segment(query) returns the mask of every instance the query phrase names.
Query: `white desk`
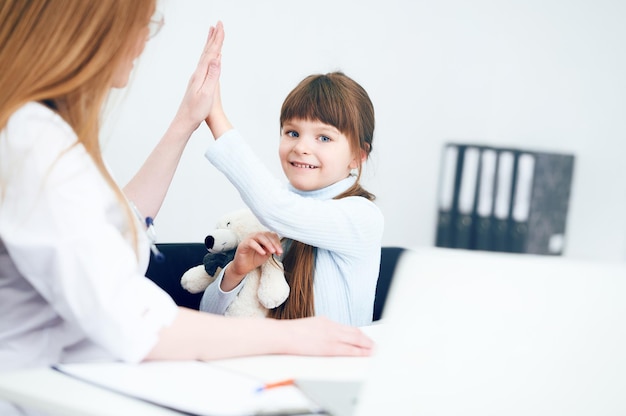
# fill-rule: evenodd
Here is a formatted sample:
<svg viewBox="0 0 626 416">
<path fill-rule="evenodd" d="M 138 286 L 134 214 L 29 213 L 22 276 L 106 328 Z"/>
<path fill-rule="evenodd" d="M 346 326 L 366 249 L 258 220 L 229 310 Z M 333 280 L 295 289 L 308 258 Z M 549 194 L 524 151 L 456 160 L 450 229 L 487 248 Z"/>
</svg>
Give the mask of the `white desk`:
<svg viewBox="0 0 626 416">
<path fill-rule="evenodd" d="M 0 398 L 13 402 L 19 405 L 47 412 L 51 415 L 83 415 L 104 416 L 130 414 L 150 416 L 164 416 L 181 415 L 173 411 L 100 388 L 48 368 L 36 368 L 38 369 L 25 370 L 14 372 L 0 373 Z"/>
<path fill-rule="evenodd" d="M 45 411 L 52 415 L 83 415 L 104 416 L 129 414 L 147 416 L 181 415 L 181 413 L 99 387 L 72 377 L 50 368 L 32 369 L 0 373 L 0 398 L 24 406 Z M 216 366 L 236 372 L 253 376 L 263 382 L 270 382 L 287 378 L 330 379 L 335 380 L 364 380 L 371 361 L 369 357 L 308 357 L 281 355 L 271 355 L 222 360 L 211 362 Z"/>
</svg>

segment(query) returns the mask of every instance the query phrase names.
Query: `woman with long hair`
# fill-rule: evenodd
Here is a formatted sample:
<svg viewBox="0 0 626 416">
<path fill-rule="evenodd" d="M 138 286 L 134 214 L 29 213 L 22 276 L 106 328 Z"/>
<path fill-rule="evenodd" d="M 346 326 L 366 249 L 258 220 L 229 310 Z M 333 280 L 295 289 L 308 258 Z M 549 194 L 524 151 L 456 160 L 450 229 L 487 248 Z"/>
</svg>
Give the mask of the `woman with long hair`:
<svg viewBox="0 0 626 416">
<path fill-rule="evenodd" d="M 220 55 L 224 32 L 220 23 L 212 27 L 203 52 L 173 122 L 137 174 L 123 190 L 115 183 L 103 160 L 99 139 L 102 111 L 111 89 L 126 87 L 135 59 L 142 53 L 146 42 L 164 24 L 156 9 L 156 0 L 4 0 L 0 5 L 0 317 L 0 370 L 49 365 L 56 363 L 109 359 L 131 362 L 161 359 L 209 359 L 267 353 L 284 353 L 318 355 L 368 355 L 373 344 L 361 331 L 320 318 L 291 321 L 230 318 L 177 307 L 171 298 L 145 276 L 149 255 L 149 240 L 136 211 L 153 218 L 158 212 L 188 139 L 210 112 L 220 70 Z M 279 251 L 278 238 L 272 244 Z"/>
</svg>

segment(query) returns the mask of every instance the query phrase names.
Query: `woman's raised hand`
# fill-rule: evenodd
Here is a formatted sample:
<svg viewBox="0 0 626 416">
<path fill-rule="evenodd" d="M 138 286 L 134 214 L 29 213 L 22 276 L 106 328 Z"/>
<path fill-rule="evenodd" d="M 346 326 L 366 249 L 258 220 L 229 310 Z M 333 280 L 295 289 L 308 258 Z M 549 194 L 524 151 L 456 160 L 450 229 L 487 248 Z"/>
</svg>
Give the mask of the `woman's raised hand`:
<svg viewBox="0 0 626 416">
<path fill-rule="evenodd" d="M 216 26 L 210 28 L 209 35 L 197 66 L 189 81 L 188 86 L 176 116 L 176 119 L 185 124 L 189 130 L 190 135 L 210 113 L 214 100 L 215 94 L 218 89 L 219 79 L 221 68 L 221 53 L 224 37 L 224 30 L 222 22 L 218 22 Z"/>
</svg>

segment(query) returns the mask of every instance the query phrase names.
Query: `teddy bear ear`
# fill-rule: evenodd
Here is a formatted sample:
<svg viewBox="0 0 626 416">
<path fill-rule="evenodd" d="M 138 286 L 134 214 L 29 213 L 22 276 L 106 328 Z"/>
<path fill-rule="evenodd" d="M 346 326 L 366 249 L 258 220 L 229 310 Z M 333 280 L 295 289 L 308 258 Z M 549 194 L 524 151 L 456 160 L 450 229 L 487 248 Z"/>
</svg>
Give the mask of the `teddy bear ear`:
<svg viewBox="0 0 626 416">
<path fill-rule="evenodd" d="M 205 239 L 204 243 L 206 248 L 208 249 L 212 249 L 214 245 L 215 241 L 214 237 L 210 235 L 208 235 Z"/>
</svg>

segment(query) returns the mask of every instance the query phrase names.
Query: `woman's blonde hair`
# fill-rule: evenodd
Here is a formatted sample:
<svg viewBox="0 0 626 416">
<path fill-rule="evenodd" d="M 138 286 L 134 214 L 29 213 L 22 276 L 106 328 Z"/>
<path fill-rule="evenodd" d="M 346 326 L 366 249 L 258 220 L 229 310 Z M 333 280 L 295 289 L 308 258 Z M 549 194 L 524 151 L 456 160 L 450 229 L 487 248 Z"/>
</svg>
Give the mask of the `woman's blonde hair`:
<svg viewBox="0 0 626 416">
<path fill-rule="evenodd" d="M 3 0 L 0 4 L 0 130 L 5 127 L 11 115 L 27 102 L 40 102 L 54 110 L 72 127 L 78 138 L 77 144 L 82 144 L 125 208 L 136 240 L 135 222 L 122 193 L 104 166 L 99 139 L 100 119 L 104 104 L 113 84 L 115 73 L 132 51 L 141 33 L 145 29 L 156 6 L 156 0 Z"/>
<path fill-rule="evenodd" d="M 375 125 L 374 107 L 365 89 L 340 71 L 321 75 L 310 75 L 300 82 L 288 95 L 282 105 L 280 119 L 281 128 L 286 122 L 296 119 L 319 121 L 335 127 L 348 138 L 354 157 L 358 161 L 357 178 L 353 186 L 333 199 L 338 199 L 350 196 L 360 196 L 372 201 L 376 197 L 360 185 L 362 166 L 362 154 L 367 158 L 371 152 Z M 283 264 L 286 278 L 290 286 L 290 295 L 282 305 L 269 311 L 268 316 L 279 319 L 293 319 L 315 315 L 313 289 L 316 248 L 298 241 L 292 241 L 283 258 Z"/>
</svg>

